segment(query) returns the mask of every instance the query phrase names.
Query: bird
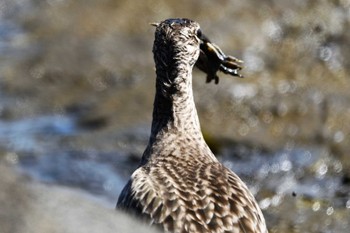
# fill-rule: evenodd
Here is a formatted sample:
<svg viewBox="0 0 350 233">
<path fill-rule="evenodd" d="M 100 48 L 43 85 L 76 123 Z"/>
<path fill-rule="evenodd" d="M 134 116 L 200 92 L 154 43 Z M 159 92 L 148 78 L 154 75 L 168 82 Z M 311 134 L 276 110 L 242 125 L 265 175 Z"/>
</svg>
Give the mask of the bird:
<svg viewBox="0 0 350 233">
<path fill-rule="evenodd" d="M 129 213 L 159 227 L 165 232 L 186 233 L 268 233 L 263 214 L 254 197 L 246 185 L 236 174 L 219 162 L 203 138 L 192 92 L 192 67 L 197 66 L 207 74 L 207 82 L 214 80 L 218 83 L 217 71 L 241 77 L 238 71 L 242 68 L 240 60 L 224 54 L 219 47 L 212 43 L 202 34 L 199 24 L 192 20 L 184 18 L 175 18 L 152 24 L 156 27 L 153 51 L 156 70 L 156 90 L 153 109 L 153 115 L 150 138 L 139 165 L 133 173 L 119 196 L 116 208 Z"/>
</svg>

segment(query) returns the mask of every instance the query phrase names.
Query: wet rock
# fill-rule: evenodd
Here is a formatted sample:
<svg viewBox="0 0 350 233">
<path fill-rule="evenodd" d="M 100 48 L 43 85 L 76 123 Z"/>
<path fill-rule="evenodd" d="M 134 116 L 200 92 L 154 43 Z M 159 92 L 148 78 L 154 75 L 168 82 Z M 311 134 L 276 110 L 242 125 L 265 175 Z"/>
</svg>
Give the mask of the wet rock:
<svg viewBox="0 0 350 233">
<path fill-rule="evenodd" d="M 103 128 L 107 126 L 108 124 L 108 120 L 106 117 L 102 116 L 91 116 L 93 117 L 86 116 L 88 117 L 81 118 L 78 120 L 77 125 L 82 128 L 84 129 L 91 130 L 95 130 Z"/>
<path fill-rule="evenodd" d="M 0 192 L 0 224 L 2 233 L 44 233 L 49 232 L 56 233 L 76 233 L 95 232 L 114 233 L 119 232 L 128 233 L 141 232 L 154 233 L 157 232 L 125 215 L 114 210 L 114 206 L 106 207 L 88 195 L 84 195 L 80 191 L 52 185 L 45 185 L 34 182 L 17 174 L 12 168 L 0 161 L 0 185 L 2 192 Z"/>
</svg>

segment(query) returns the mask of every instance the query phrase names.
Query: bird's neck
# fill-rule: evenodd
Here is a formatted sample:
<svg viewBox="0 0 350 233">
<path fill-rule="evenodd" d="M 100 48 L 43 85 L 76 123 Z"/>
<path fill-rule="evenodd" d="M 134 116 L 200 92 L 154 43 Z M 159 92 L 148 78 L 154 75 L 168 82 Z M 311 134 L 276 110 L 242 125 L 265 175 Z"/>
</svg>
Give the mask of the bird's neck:
<svg viewBox="0 0 350 233">
<path fill-rule="evenodd" d="M 151 145 L 160 141 L 164 141 L 168 137 L 181 138 L 180 135 L 184 135 L 195 136 L 198 143 L 205 143 L 201 131 L 192 91 L 192 70 L 193 66 L 185 63 L 181 63 L 179 64 L 175 64 L 171 67 L 167 66 L 157 66 L 156 69 L 157 78 L 156 83 L 156 93 L 154 103 L 152 128 L 150 140 Z"/>
</svg>

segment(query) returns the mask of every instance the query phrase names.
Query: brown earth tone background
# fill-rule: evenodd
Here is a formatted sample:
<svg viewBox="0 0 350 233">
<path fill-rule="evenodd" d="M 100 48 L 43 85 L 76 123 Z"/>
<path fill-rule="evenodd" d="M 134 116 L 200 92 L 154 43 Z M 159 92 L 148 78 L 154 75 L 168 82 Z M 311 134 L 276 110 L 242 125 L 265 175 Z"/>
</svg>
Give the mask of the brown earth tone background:
<svg viewBox="0 0 350 233">
<path fill-rule="evenodd" d="M 350 0 L 286 1 L 262 0 L 178 1 L 48 0 L 0 0 L 0 162 L 0 181 L 8 185 L 1 186 L 0 213 L 1 232 L 25 232 L 32 208 L 46 216 L 51 232 L 74 232 L 75 224 L 90 224 L 102 229 L 112 222 L 115 214 L 113 210 L 120 189 L 137 164 L 147 141 L 151 119 L 155 75 L 151 50 L 154 30 L 149 24 L 173 17 L 187 17 L 199 22 L 203 32 L 225 52 L 245 61 L 244 80 L 220 74 L 219 85 L 205 83 L 205 75 L 198 70 L 194 70 L 194 93 L 203 132 L 209 144 L 223 162 L 243 177 L 257 197 L 266 217 L 270 232 L 344 232 L 349 228 L 350 202 L 350 46 Z M 64 229 L 54 219 L 63 213 L 71 213 L 71 220 Z M 96 212 L 104 214 L 97 226 L 91 220 Z M 79 189 L 90 194 L 71 194 L 72 190 Z M 58 204 L 60 193 L 66 201 Z M 117 233 L 119 224 L 109 230 Z M 53 210 L 58 206 L 65 209 L 61 212 Z M 37 199 L 24 199 L 33 194 Z M 48 232 L 38 225 L 39 232 Z M 84 204 L 73 206 L 71 202 Z M 36 220 L 31 224 L 42 224 Z"/>
</svg>

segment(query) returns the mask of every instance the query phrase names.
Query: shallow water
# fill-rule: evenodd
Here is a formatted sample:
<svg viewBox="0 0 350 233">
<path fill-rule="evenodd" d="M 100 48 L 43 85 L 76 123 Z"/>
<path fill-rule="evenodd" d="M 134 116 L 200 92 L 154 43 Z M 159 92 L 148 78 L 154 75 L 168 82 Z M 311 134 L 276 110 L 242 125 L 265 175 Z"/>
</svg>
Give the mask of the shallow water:
<svg viewBox="0 0 350 233">
<path fill-rule="evenodd" d="M 0 121 L 0 145 L 8 152 L 4 155 L 6 160 L 11 163 L 17 164 L 21 171 L 33 178 L 46 183 L 64 185 L 81 188 L 97 195 L 103 195 L 114 203 L 125 182 L 125 178 L 120 170 L 127 170 L 129 173 L 130 167 L 134 165 L 128 162 L 128 157 L 117 151 L 108 153 L 80 148 L 73 148 L 67 145 L 65 139 L 71 137 L 79 137 L 79 134 L 83 134 L 87 130 L 79 129 L 75 117 L 61 116 L 45 116 L 9 122 Z"/>
</svg>

